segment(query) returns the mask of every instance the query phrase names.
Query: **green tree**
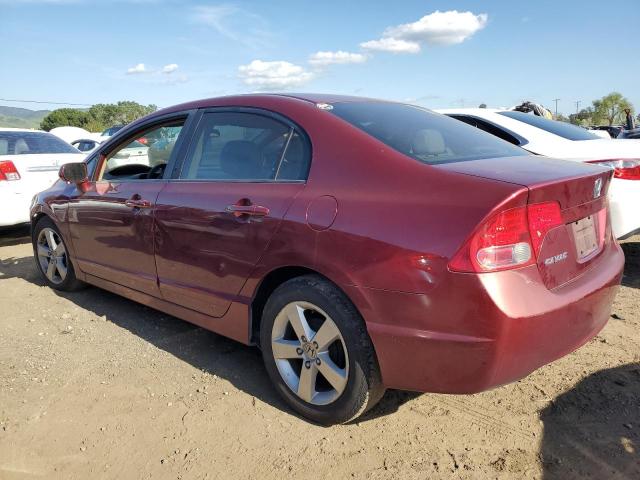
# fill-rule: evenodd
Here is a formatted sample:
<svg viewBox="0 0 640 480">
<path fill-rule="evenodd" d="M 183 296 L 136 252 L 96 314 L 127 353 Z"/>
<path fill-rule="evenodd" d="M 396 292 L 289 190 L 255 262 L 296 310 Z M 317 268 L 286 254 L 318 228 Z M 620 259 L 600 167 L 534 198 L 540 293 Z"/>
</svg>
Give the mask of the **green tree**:
<svg viewBox="0 0 640 480">
<path fill-rule="evenodd" d="M 89 109 L 89 114 L 92 126 L 99 127 L 95 130 L 102 130 L 115 125 L 125 125 L 144 116 L 157 110 L 156 105 L 149 105 L 145 106 L 132 101 L 121 101 L 116 104 L 96 104 Z"/>
<path fill-rule="evenodd" d="M 62 109 L 57 109 L 51 112 L 41 121 L 40 126 L 41 130 L 49 131 L 54 128 L 61 126 L 73 126 L 83 128 L 85 128 L 89 119 L 89 115 L 87 111 L 71 108 L 60 108 Z"/>
<path fill-rule="evenodd" d="M 47 115 L 40 124 L 40 128 L 47 131 L 59 126 L 73 126 L 80 127 L 93 132 L 100 132 L 109 127 L 116 125 L 125 125 L 144 116 L 157 110 L 157 106 L 152 104 L 145 106 L 132 101 L 121 101 L 116 104 L 98 104 L 94 105 L 88 110 L 83 110 L 68 108 L 57 109 Z"/>
<path fill-rule="evenodd" d="M 593 108 L 596 118 L 601 121 L 603 120 L 607 122 L 610 127 L 614 123 L 622 123 L 625 118 L 624 109 L 628 108 L 633 109 L 632 103 L 621 94 L 617 92 L 613 92 L 597 100 L 593 100 Z"/>
<path fill-rule="evenodd" d="M 579 125 L 584 125 L 582 124 L 586 122 L 586 120 L 591 118 L 590 112 L 587 112 L 587 109 L 581 109 L 580 111 L 574 114 L 569 114 L 569 119 L 572 124 Z"/>
</svg>

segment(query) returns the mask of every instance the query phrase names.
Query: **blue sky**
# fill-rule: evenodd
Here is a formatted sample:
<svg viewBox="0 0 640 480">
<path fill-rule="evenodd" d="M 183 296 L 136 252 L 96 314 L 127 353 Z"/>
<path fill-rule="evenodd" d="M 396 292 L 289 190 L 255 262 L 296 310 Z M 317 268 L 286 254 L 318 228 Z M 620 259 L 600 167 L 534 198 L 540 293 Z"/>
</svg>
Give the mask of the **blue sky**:
<svg viewBox="0 0 640 480">
<path fill-rule="evenodd" d="M 510 106 L 528 98 L 554 108 L 553 98 L 559 98 L 558 111 L 574 113 L 576 99 L 584 106 L 613 90 L 620 91 L 640 109 L 640 63 L 636 56 L 640 10 L 639 0 L 597 1 L 394 1 L 231 1 L 227 2 L 160 0 L 0 0 L 0 98 L 93 104 L 129 100 L 166 106 L 192 99 L 256 91 L 307 91 L 352 94 L 415 102 L 433 108 L 476 106 L 483 101 L 490 106 Z M 55 105 L 5 102 L 0 104 L 33 108 L 55 108 Z"/>
</svg>

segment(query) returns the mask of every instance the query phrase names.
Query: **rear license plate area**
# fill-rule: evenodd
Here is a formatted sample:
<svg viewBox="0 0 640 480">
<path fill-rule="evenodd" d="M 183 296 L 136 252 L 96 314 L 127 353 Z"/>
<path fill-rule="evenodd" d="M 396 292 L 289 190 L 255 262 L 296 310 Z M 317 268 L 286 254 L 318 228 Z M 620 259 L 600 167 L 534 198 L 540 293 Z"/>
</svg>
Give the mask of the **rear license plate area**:
<svg viewBox="0 0 640 480">
<path fill-rule="evenodd" d="M 588 258 L 598 250 L 599 246 L 597 238 L 595 221 L 592 215 L 571 223 L 574 238 L 578 261 L 583 261 Z"/>
</svg>

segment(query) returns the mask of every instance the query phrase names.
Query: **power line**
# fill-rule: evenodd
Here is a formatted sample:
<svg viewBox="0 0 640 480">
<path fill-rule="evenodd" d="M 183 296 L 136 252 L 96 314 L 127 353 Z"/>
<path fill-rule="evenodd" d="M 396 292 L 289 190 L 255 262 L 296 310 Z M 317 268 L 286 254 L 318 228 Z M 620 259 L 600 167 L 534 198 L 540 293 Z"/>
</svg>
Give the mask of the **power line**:
<svg viewBox="0 0 640 480">
<path fill-rule="evenodd" d="M 47 104 L 56 105 L 60 105 L 81 106 L 90 107 L 93 105 L 89 104 L 74 103 L 66 102 L 44 101 L 31 100 L 11 99 L 0 98 L 0 101 L 9 102 L 24 103 Z"/>
</svg>

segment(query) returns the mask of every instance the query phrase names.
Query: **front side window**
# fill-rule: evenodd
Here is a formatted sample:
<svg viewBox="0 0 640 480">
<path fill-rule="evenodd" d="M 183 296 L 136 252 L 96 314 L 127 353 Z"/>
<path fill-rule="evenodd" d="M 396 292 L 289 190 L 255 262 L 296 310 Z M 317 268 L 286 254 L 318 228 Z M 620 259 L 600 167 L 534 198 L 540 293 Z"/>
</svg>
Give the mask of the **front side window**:
<svg viewBox="0 0 640 480">
<path fill-rule="evenodd" d="M 582 140 L 591 140 L 601 138 L 596 135 L 583 128 L 564 122 L 556 121 L 534 115 L 516 111 L 503 111 L 497 113 L 499 114 L 541 129 L 569 140 L 579 141 Z"/>
<path fill-rule="evenodd" d="M 424 163 L 433 164 L 501 157 L 528 155 L 526 151 L 455 119 L 421 108 L 403 104 L 380 102 L 349 102 L 333 104 L 330 112 L 401 153 Z"/>
<path fill-rule="evenodd" d="M 0 134 L 0 155 L 17 155 L 40 154 L 49 154 L 78 153 L 78 150 L 54 135 L 42 132 L 12 131 L 2 131 Z"/>
<path fill-rule="evenodd" d="M 108 153 L 103 164 L 97 180 L 158 179 L 163 177 L 165 168 L 168 163 L 184 124 L 184 118 L 140 132 L 126 140 L 113 150 Z"/>
<path fill-rule="evenodd" d="M 215 112 L 204 114 L 196 132 L 187 161 L 182 170 L 180 178 L 190 180 L 268 181 L 285 180 L 305 180 L 308 168 L 309 148 L 303 137 L 293 128 L 270 117 L 252 113 L 238 112 Z"/>
</svg>

